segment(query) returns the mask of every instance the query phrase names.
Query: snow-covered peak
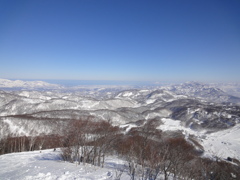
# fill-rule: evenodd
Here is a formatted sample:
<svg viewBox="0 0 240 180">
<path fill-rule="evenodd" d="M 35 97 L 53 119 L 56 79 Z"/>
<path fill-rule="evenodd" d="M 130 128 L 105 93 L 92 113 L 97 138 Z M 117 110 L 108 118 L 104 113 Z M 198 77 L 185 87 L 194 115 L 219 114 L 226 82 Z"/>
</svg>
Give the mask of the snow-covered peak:
<svg viewBox="0 0 240 180">
<path fill-rule="evenodd" d="M 49 88 L 54 89 L 59 89 L 60 87 L 59 85 L 47 83 L 48 82 L 38 81 L 28 81 L 16 80 L 0 79 L 0 88 L 24 88 L 31 89 L 38 88 L 51 89 Z"/>
<path fill-rule="evenodd" d="M 212 102 L 216 102 L 220 103 L 225 102 L 230 102 L 239 104 L 240 102 L 240 98 L 232 96 L 225 92 L 221 89 L 216 86 L 211 85 L 197 82 L 188 82 L 178 85 L 174 85 L 170 87 L 169 86 L 169 90 L 177 94 L 190 96 L 192 97 L 204 99 L 204 100 Z"/>
</svg>

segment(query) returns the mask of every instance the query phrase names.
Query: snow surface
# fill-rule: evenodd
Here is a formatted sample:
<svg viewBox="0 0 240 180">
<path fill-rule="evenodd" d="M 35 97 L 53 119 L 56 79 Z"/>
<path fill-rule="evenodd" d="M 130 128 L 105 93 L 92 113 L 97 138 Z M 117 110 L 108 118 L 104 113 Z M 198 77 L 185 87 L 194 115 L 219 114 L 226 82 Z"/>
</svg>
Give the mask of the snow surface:
<svg viewBox="0 0 240 180">
<path fill-rule="evenodd" d="M 126 128 L 125 133 L 125 134 L 131 130 L 132 128 L 139 127 L 137 125 L 133 124 L 126 124 L 124 125 L 120 125 L 120 128 Z"/>
<path fill-rule="evenodd" d="M 163 131 L 178 131 L 178 130 L 182 131 L 185 135 L 186 139 L 190 136 L 188 135 L 193 135 L 197 138 L 199 143 L 204 147 L 205 153 L 204 151 L 204 156 L 209 157 L 214 157 L 216 156 L 225 159 L 228 157 L 239 159 L 240 159 L 240 124 L 237 125 L 231 128 L 213 133 L 206 133 L 206 131 L 196 131 L 189 128 L 184 127 L 179 120 L 175 120 L 168 118 L 163 118 L 161 119 L 163 123 L 157 128 L 162 130 Z"/>
<path fill-rule="evenodd" d="M 115 179 L 116 175 L 120 172 L 115 169 L 122 169 L 126 162 L 113 156 L 107 157 L 106 160 L 105 167 L 103 168 L 94 166 L 87 164 L 85 166 L 81 164 L 77 165 L 76 163 L 72 163 L 61 161 L 60 156 L 60 150 L 55 151 L 51 150 L 43 150 L 40 154 L 40 151 L 35 151 L 16 153 L 1 155 L 0 158 L 0 179 L 3 180 L 56 180 L 54 179 L 61 180 L 106 180 Z M 121 177 L 122 180 L 126 180 L 130 179 L 126 172 L 124 172 Z"/>
<path fill-rule="evenodd" d="M 203 139 L 202 145 L 203 145 L 206 152 L 206 154 L 212 154 L 212 152 L 214 152 L 216 156 L 225 158 L 229 157 L 233 158 L 240 159 L 240 123 L 232 128 L 221 131 L 220 131 L 207 135 L 205 139 Z"/>
<path fill-rule="evenodd" d="M 134 95 L 133 94 L 132 92 L 128 92 L 122 95 L 125 97 L 130 96 Z"/>
</svg>

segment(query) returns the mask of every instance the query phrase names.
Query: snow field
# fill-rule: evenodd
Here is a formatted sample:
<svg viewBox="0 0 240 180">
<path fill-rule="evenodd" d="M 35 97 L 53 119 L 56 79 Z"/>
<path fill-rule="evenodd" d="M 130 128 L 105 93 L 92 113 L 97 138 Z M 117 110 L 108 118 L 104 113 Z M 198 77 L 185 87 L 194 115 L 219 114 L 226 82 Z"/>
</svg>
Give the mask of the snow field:
<svg viewBox="0 0 240 180">
<path fill-rule="evenodd" d="M 186 139 L 189 135 L 194 135 L 197 139 L 198 137 L 198 142 L 203 146 L 205 151 L 204 156 L 209 157 L 214 157 L 216 156 L 225 159 L 228 157 L 239 159 L 240 159 L 240 126 L 239 124 L 231 128 L 221 131 L 209 134 L 204 131 L 195 131 L 189 128 L 187 128 L 181 125 L 181 121 L 169 119 L 170 118 L 162 118 L 163 125 L 162 123 L 161 125 L 157 128 L 162 130 L 163 131 L 173 131 L 182 130 L 185 135 Z"/>
<path fill-rule="evenodd" d="M 40 154 L 40 151 L 36 151 L 16 153 L 1 155 L 0 158 L 0 179 L 3 180 L 65 180 L 101 180 L 114 179 L 119 172 L 115 169 L 119 168 L 123 168 L 125 161 L 119 159 L 113 156 L 106 158 L 105 168 L 98 167 L 87 164 L 85 166 L 81 164 L 77 165 L 76 163 L 72 163 L 61 161 L 60 156 L 60 149 L 54 152 L 51 148 L 50 150 L 43 150 Z M 121 179 L 126 180 L 130 177 L 124 172 Z"/>
</svg>

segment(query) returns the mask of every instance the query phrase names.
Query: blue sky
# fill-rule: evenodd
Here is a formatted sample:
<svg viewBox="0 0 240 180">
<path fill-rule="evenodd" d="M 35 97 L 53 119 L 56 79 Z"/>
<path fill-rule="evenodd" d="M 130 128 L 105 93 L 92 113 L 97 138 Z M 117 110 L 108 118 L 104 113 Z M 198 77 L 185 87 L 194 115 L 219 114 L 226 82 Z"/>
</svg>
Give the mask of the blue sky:
<svg viewBox="0 0 240 180">
<path fill-rule="evenodd" d="M 56 0 L 20 0 L 0 0 L 0 77 L 12 79 L 63 79 L 86 80 L 157 81 L 187 81 L 191 80 L 202 81 L 240 81 L 240 0 L 234 0 L 170 0 L 72 0 L 68 1 Z"/>
</svg>

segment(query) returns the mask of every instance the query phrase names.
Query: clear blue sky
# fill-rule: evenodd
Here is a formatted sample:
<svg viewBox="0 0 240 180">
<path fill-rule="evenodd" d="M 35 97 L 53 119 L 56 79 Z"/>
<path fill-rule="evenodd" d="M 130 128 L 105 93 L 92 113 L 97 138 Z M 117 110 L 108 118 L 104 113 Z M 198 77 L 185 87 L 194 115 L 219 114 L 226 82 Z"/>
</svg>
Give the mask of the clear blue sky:
<svg viewBox="0 0 240 180">
<path fill-rule="evenodd" d="M 164 80 L 187 81 L 191 80 L 202 81 L 240 81 L 240 0 L 125 0 L 47 0 L 0 0 L 0 78 L 21 79 L 64 79 L 87 80 L 115 80 L 160 81 Z"/>
</svg>

